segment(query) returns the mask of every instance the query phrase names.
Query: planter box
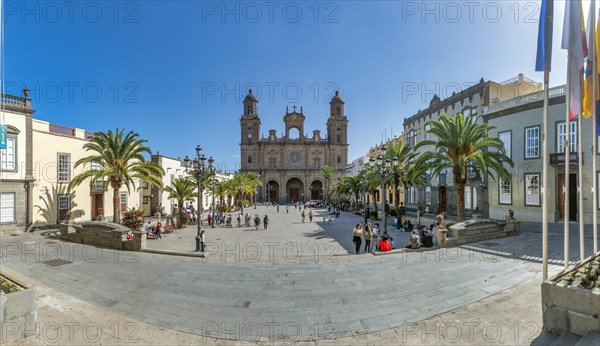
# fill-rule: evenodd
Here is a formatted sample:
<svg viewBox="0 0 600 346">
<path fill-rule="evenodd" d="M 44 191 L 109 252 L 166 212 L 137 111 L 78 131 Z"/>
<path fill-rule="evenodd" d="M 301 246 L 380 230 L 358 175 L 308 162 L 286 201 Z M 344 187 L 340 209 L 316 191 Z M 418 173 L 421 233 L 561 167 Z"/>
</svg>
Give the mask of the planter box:
<svg viewBox="0 0 600 346">
<path fill-rule="evenodd" d="M 561 282 L 564 278 L 573 274 L 600 254 L 600 252 L 590 257 L 568 272 L 562 273 L 553 278 L 542 283 L 542 295 L 543 329 L 548 332 L 555 334 L 561 334 L 567 332 L 579 335 L 584 335 L 587 331 L 592 330 L 600 332 L 600 290 L 594 289 L 595 290 L 568 286 L 564 286 Z"/>
<path fill-rule="evenodd" d="M 2 340 L 2 344 L 10 345 L 23 343 L 26 339 L 35 335 L 36 331 L 36 310 L 35 291 L 31 288 L 25 288 L 19 291 L 0 295 L 0 330 L 0 340 Z"/>
</svg>

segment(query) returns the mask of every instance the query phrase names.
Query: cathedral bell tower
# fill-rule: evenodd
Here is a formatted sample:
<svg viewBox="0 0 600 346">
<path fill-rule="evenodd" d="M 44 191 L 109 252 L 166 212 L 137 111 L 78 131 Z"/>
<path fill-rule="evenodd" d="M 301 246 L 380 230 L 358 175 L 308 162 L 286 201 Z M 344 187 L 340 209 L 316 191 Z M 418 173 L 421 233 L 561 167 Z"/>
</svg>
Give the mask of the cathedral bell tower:
<svg viewBox="0 0 600 346">
<path fill-rule="evenodd" d="M 335 96 L 331 99 L 330 104 L 330 113 L 329 117 L 327 121 L 327 127 L 328 137 L 330 144 L 347 145 L 347 128 L 348 120 L 345 115 L 344 108 L 345 103 L 339 95 L 339 91 L 335 91 Z"/>
<path fill-rule="evenodd" d="M 257 151 L 258 144 L 260 140 L 259 136 L 261 123 L 258 113 L 258 100 L 253 94 L 250 88 L 243 102 L 243 114 L 240 120 L 241 132 L 240 151 L 241 169 L 248 169 L 254 167 L 258 162 Z"/>
</svg>

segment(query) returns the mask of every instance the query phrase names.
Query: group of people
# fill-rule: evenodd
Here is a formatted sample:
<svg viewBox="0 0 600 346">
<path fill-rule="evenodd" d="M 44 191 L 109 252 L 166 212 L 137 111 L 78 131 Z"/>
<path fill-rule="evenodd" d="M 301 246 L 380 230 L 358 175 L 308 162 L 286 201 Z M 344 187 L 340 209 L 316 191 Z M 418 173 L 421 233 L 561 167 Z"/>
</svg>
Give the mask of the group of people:
<svg viewBox="0 0 600 346">
<path fill-rule="evenodd" d="M 153 225 L 149 220 L 146 226 L 145 230 L 147 238 L 163 239 L 162 238 L 162 225 L 160 221 L 155 225 Z"/>
<path fill-rule="evenodd" d="M 433 224 L 428 227 L 424 225 L 417 230 L 413 230 L 407 246 L 407 248 L 416 249 L 423 247 L 433 247 L 433 230 L 435 226 Z"/>
<path fill-rule="evenodd" d="M 305 210 L 302 210 L 301 213 L 301 219 L 304 224 L 305 221 L 305 216 L 306 218 Z M 309 218 L 309 222 L 312 222 L 313 218 L 313 212 L 311 211 L 310 210 L 308 214 Z"/>
<path fill-rule="evenodd" d="M 372 228 L 371 225 L 367 223 L 363 229 L 362 225 L 358 223 L 352 232 L 353 242 L 355 244 L 356 254 L 359 254 L 363 239 L 364 237 L 364 253 L 379 251 L 386 252 L 395 249 L 395 243 L 392 237 L 382 234 L 378 223 L 375 223 Z"/>
</svg>

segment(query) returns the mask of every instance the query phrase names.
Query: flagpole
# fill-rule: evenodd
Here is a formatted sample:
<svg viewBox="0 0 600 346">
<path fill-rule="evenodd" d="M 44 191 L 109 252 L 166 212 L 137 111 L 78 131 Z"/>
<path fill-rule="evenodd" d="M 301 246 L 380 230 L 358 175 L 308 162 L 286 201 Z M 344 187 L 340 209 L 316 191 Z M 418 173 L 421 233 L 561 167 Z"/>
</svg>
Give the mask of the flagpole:
<svg viewBox="0 0 600 346">
<path fill-rule="evenodd" d="M 585 257 L 584 242 L 584 217 L 583 194 L 583 162 L 582 139 L 582 113 L 577 118 L 577 138 L 578 160 L 578 201 L 579 230 L 580 262 L 582 262 Z"/>
<path fill-rule="evenodd" d="M 542 201 L 542 219 L 543 227 L 542 231 L 543 241 L 543 279 L 544 281 L 548 279 L 548 195 L 548 169 L 549 171 L 548 162 L 548 143 L 547 132 L 549 96 L 549 76 L 550 72 L 547 67 L 544 72 L 544 92 L 543 115 L 543 135 L 542 139 L 543 171 L 543 179 L 542 184 L 543 188 Z"/>
<path fill-rule="evenodd" d="M 570 73 L 572 61 L 570 51 L 568 57 L 568 64 L 567 71 L 570 71 L 567 75 L 567 86 L 565 98 L 566 98 L 566 134 L 564 143 L 565 161 L 565 171 L 563 191 L 564 195 L 564 269 L 567 270 L 569 266 L 569 213 L 569 182 L 570 146 L 569 142 L 570 138 L 570 91 L 572 82 Z"/>
<path fill-rule="evenodd" d="M 598 78 L 598 72 L 597 67 L 598 65 L 596 53 L 596 43 L 597 45 L 595 34 L 593 37 L 593 43 L 594 47 L 591 50 L 594 55 L 592 74 L 593 77 L 592 88 L 593 101 L 592 106 L 592 128 L 593 132 L 592 141 L 592 170 L 593 174 L 592 195 L 592 201 L 593 209 L 592 214 L 593 222 L 593 248 L 594 254 L 598 252 L 598 224 L 597 220 L 598 200 L 598 182 L 597 163 L 596 159 L 597 155 L 597 139 L 598 135 L 597 130 L 597 122 L 596 115 L 597 109 L 596 98 Z M 595 0 L 592 0 L 591 5 L 594 7 L 592 21 L 594 31 L 596 28 Z"/>
</svg>

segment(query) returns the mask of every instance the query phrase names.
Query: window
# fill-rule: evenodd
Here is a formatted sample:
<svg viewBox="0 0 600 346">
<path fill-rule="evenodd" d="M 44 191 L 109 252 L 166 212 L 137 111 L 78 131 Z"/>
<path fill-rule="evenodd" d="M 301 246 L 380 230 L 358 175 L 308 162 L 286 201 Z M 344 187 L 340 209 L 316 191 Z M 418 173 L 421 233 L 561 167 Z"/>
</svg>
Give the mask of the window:
<svg viewBox="0 0 600 346">
<path fill-rule="evenodd" d="M 557 125 L 557 153 L 565 153 L 564 146 L 566 136 L 566 127 L 564 122 Z M 570 152 L 576 152 L 577 150 L 576 146 L 577 142 L 577 122 L 570 122 Z"/>
<path fill-rule="evenodd" d="M 424 136 L 425 140 L 430 140 L 432 139 L 432 135 L 429 133 L 427 132 L 431 130 L 431 126 L 430 124 L 426 124 L 424 128 Z"/>
<path fill-rule="evenodd" d="M 465 209 L 472 209 L 471 196 L 471 187 L 469 186 L 465 186 L 464 189 L 464 201 Z"/>
<path fill-rule="evenodd" d="M 412 186 L 408 188 L 409 190 L 408 196 L 409 198 L 409 203 L 417 203 L 417 188 L 413 186 Z"/>
<path fill-rule="evenodd" d="M 504 148 L 506 152 L 506 156 L 510 158 L 512 157 L 511 154 L 511 131 L 506 131 L 504 132 L 500 132 L 498 136 L 499 138 L 502 142 L 504 146 Z"/>
<path fill-rule="evenodd" d="M 58 155 L 58 182 L 69 182 L 70 178 L 70 154 L 60 153 Z"/>
<path fill-rule="evenodd" d="M 337 156 L 337 163 L 340 164 L 341 162 L 341 156 Z"/>
<path fill-rule="evenodd" d="M 123 212 L 127 210 L 127 193 L 125 192 L 120 192 L 120 208 L 121 212 Z"/>
<path fill-rule="evenodd" d="M 500 179 L 499 182 L 499 204 L 512 204 L 512 190 L 511 181 L 509 180 L 504 180 Z"/>
<path fill-rule="evenodd" d="M 540 156 L 539 147 L 539 138 L 540 130 L 539 125 L 535 127 L 527 128 L 525 130 L 525 158 L 536 158 Z"/>
<path fill-rule="evenodd" d="M 431 205 L 431 187 L 427 186 L 425 190 L 425 204 L 427 205 Z"/>
<path fill-rule="evenodd" d="M 472 190 L 472 209 L 477 209 L 478 207 L 478 194 L 477 189 L 478 188 L 474 187 L 470 190 Z"/>
<path fill-rule="evenodd" d="M 15 216 L 16 194 L 11 192 L 12 193 L 0 193 L 0 223 L 15 223 Z"/>
<path fill-rule="evenodd" d="M 60 222 L 64 220 L 66 216 L 66 212 L 70 209 L 70 195 L 66 194 L 60 194 L 62 195 L 58 195 L 57 202 L 58 200 L 58 217 L 59 217 L 58 221 Z"/>
<path fill-rule="evenodd" d="M 540 206 L 540 174 L 525 174 L 525 206 Z"/>
<path fill-rule="evenodd" d="M 252 156 L 250 155 L 248 155 L 247 159 L 247 163 L 252 163 Z"/>
<path fill-rule="evenodd" d="M 339 107 L 336 107 L 336 115 L 339 116 L 341 115 L 341 107 L 337 106 Z"/>
<path fill-rule="evenodd" d="M 16 171 L 16 138 L 12 138 L 8 137 L 6 145 L 7 145 L 6 149 L 0 150 L 1 154 L 1 169 L 4 171 Z"/>
</svg>

